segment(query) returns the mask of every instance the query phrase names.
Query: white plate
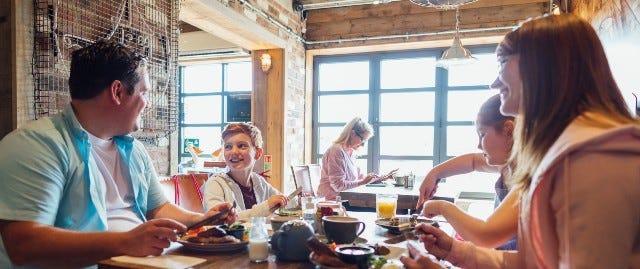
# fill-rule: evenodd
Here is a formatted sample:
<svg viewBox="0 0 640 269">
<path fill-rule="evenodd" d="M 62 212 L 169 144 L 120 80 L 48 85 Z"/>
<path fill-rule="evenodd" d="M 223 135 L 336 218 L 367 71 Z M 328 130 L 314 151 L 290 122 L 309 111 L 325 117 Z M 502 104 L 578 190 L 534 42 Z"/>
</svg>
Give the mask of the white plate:
<svg viewBox="0 0 640 269">
<path fill-rule="evenodd" d="M 375 219 L 375 224 L 386 229 L 391 233 L 395 234 L 399 234 L 400 232 L 401 227 L 398 225 L 391 225 L 391 223 L 390 219 L 377 219 L 376 221 Z M 408 223 L 410 218 L 409 216 L 396 216 L 399 220 L 399 224 L 401 224 Z M 424 223 L 433 224 L 435 221 L 421 217 L 417 218 L 417 223 Z M 403 225 L 402 228 L 404 230 L 411 230 L 414 228 L 408 225 Z"/>
<path fill-rule="evenodd" d="M 176 241 L 182 244 L 185 248 L 198 251 L 211 252 L 223 252 L 236 251 L 240 250 L 245 249 L 248 244 L 248 241 L 244 241 L 239 243 L 195 243 L 180 239 Z"/>
</svg>

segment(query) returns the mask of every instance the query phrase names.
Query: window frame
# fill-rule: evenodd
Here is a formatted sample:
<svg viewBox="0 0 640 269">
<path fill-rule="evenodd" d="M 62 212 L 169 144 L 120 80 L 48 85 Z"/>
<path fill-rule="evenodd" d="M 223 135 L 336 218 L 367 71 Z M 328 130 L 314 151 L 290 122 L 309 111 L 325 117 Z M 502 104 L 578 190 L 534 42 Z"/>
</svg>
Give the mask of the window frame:
<svg viewBox="0 0 640 269">
<path fill-rule="evenodd" d="M 367 171 L 385 172 L 379 170 L 381 160 L 418 160 L 433 161 L 433 167 L 455 156 L 447 155 L 447 126 L 473 126 L 475 121 L 447 121 L 448 91 L 463 91 L 486 90 L 489 85 L 448 86 L 449 72 L 446 68 L 435 67 L 435 85 L 431 87 L 395 89 L 381 89 L 380 76 L 381 61 L 385 60 L 400 59 L 415 57 L 433 57 L 437 60 L 442 54 L 446 48 L 414 50 L 375 52 L 339 55 L 320 55 L 313 58 L 313 74 L 312 135 L 312 162 L 321 162 L 325 149 L 319 149 L 319 132 L 321 127 L 344 127 L 345 122 L 318 122 L 320 113 L 318 104 L 320 96 L 360 93 L 366 92 L 369 96 L 368 122 L 372 125 L 375 133 L 379 134 L 380 128 L 388 126 L 433 126 L 434 132 L 433 155 L 380 155 L 380 136 L 374 135 L 368 142 L 367 152 L 363 152 L 357 159 L 367 159 Z M 433 121 L 417 122 L 380 122 L 380 98 L 383 93 L 405 93 L 407 92 L 434 92 L 435 104 Z M 321 78 L 319 72 L 320 64 L 335 63 L 349 61 L 369 61 L 369 90 L 324 91 L 320 92 L 318 86 Z M 473 54 L 494 52 L 497 44 L 467 46 Z M 420 173 L 427 173 L 426 169 Z"/>
<path fill-rule="evenodd" d="M 227 112 L 228 100 L 230 96 L 244 95 L 248 94 L 252 96 L 253 89 L 246 91 L 229 91 L 228 87 L 229 65 L 240 62 L 245 63 L 251 63 L 252 61 L 250 57 L 249 58 L 235 59 L 227 61 L 191 64 L 180 65 L 178 72 L 178 82 L 179 92 L 178 96 L 179 104 L 178 133 L 178 157 L 179 163 L 182 163 L 185 158 L 190 158 L 191 154 L 183 152 L 184 145 L 183 136 L 183 128 L 188 127 L 211 127 L 218 128 L 222 131 L 224 127 L 231 122 L 226 120 L 228 117 Z M 210 92 L 186 93 L 184 91 L 184 84 L 185 68 L 196 65 L 217 65 L 217 64 L 221 65 L 220 74 L 217 74 L 221 80 L 222 87 L 219 92 L 214 91 Z M 219 123 L 185 123 L 184 102 L 185 97 L 196 97 L 200 96 L 221 96 L 220 109 L 221 118 Z M 202 154 L 198 156 L 201 157 L 209 154 Z"/>
</svg>

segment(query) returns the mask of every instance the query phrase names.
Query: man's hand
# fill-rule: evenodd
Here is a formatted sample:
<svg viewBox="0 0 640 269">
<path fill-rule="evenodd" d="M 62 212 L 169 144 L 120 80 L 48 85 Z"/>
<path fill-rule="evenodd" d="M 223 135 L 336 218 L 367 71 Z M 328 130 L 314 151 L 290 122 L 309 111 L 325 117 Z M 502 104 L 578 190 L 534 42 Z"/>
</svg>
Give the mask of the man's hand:
<svg viewBox="0 0 640 269">
<path fill-rule="evenodd" d="M 124 237 L 121 246 L 123 249 L 123 254 L 142 257 L 150 255 L 157 256 L 161 255 L 164 249 L 170 246 L 171 241 L 176 241 L 178 238 L 177 233 L 186 231 L 186 226 L 174 220 L 168 219 L 152 219 L 142 224 L 130 231 L 120 234 Z"/>
<path fill-rule="evenodd" d="M 227 209 L 232 208 L 227 215 L 223 220 L 218 223 L 214 223 L 216 224 L 220 224 L 225 223 L 230 224 L 235 222 L 237 218 L 237 214 L 236 210 L 232 206 L 232 204 L 227 202 L 228 203 L 221 203 L 214 206 L 207 211 L 203 219 L 214 215 L 217 214 L 222 211 Z"/>
<path fill-rule="evenodd" d="M 447 257 L 450 252 L 452 247 L 453 239 L 440 229 L 429 224 L 421 223 L 415 226 L 416 231 L 420 230 L 423 234 L 420 235 L 426 249 L 429 253 L 435 256 L 439 259 L 443 259 Z"/>
<path fill-rule="evenodd" d="M 409 253 L 409 257 L 405 256 L 401 256 L 400 260 L 406 268 L 413 269 L 439 269 L 443 268 L 438 262 L 435 257 L 424 252 L 415 247 L 411 242 L 407 242 L 407 248 Z"/>
</svg>

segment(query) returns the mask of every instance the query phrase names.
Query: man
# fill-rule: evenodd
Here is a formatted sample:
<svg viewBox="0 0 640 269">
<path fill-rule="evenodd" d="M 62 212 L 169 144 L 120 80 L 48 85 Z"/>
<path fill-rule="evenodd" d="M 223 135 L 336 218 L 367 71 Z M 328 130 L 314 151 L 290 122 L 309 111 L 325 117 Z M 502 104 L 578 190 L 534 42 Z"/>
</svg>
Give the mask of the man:
<svg viewBox="0 0 640 269">
<path fill-rule="evenodd" d="M 0 143 L 0 265 L 0 269 L 20 266 L 41 267 L 79 267 L 95 265 L 99 260 L 119 255 L 145 256 L 158 255 L 177 238 L 177 233 L 185 231 L 185 226 L 202 220 L 206 215 L 187 211 L 167 202 L 158 181 L 150 157 L 140 142 L 128 135 L 139 129 L 140 115 L 148 105 L 147 95 L 150 85 L 145 58 L 113 41 L 101 40 L 73 53 L 69 80 L 71 103 L 60 113 L 52 117 L 31 122 L 6 136 Z M 227 203 L 211 209 L 205 214 L 210 216 L 231 206 Z M 233 210 L 224 221 L 234 222 L 236 215 Z"/>
</svg>

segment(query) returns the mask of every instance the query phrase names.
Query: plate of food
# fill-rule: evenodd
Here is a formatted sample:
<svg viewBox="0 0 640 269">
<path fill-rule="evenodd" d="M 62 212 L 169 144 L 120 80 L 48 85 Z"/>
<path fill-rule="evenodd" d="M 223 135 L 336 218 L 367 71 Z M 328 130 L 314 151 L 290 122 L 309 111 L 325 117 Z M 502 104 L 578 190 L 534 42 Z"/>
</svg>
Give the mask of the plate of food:
<svg viewBox="0 0 640 269">
<path fill-rule="evenodd" d="M 177 242 L 182 244 L 185 248 L 198 251 L 213 252 L 221 252 L 236 251 L 245 249 L 248 244 L 248 240 L 244 240 L 243 234 L 240 238 L 235 237 L 238 236 L 231 230 L 238 230 L 237 225 L 234 229 L 230 229 L 225 225 L 206 227 L 200 231 L 188 234 L 180 238 Z"/>
<path fill-rule="evenodd" d="M 280 216 L 293 216 L 298 217 L 302 216 L 302 210 L 298 208 L 286 209 L 280 208 L 273 213 Z"/>
<path fill-rule="evenodd" d="M 345 268 L 358 269 L 358 260 L 367 262 L 372 265 L 377 264 L 381 266 L 389 261 L 396 261 L 402 254 L 406 253 L 406 248 L 394 247 L 394 246 L 378 244 L 347 244 L 341 245 L 327 244 L 315 237 L 308 240 L 306 244 L 311 251 L 309 258 L 310 262 L 314 264 L 319 268 L 328 269 Z M 362 253 L 362 259 L 357 258 L 354 261 L 353 257 L 360 255 L 351 249 L 353 248 L 361 248 L 368 251 Z M 340 250 L 341 249 L 352 252 L 350 254 Z"/>
<path fill-rule="evenodd" d="M 415 226 L 419 223 L 427 223 L 433 225 L 437 225 L 437 222 L 426 218 L 422 216 L 414 215 L 408 216 L 410 215 L 399 215 L 393 218 L 376 219 L 375 224 L 383 228 L 387 229 L 389 233 L 400 234 L 402 231 L 414 229 Z"/>
</svg>

